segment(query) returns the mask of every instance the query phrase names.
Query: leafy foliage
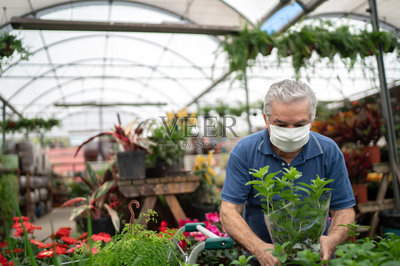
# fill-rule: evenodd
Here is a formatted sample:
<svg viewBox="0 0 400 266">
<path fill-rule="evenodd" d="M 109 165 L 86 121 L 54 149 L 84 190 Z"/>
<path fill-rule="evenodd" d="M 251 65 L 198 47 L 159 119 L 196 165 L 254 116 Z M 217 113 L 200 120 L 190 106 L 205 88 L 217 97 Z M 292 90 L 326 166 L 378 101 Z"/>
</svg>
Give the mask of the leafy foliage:
<svg viewBox="0 0 400 266">
<path fill-rule="evenodd" d="M 128 151 L 141 150 L 149 151 L 150 147 L 155 144 L 147 138 L 142 137 L 142 133 L 143 133 L 149 120 L 138 122 L 134 120 L 124 127 L 121 124 L 119 114 L 117 114 L 118 120 L 118 125 L 114 125 L 114 131 L 102 132 L 96 135 L 91 137 L 79 145 L 76 150 L 74 157 L 76 156 L 84 145 L 92 141 L 96 138 L 103 136 L 110 136 L 114 138 L 117 143 L 123 147 L 124 151 Z"/>
<path fill-rule="evenodd" d="M 90 190 L 92 194 L 87 197 L 78 197 L 71 199 L 64 203 L 61 207 L 72 206 L 79 202 L 80 205 L 73 209 L 71 213 L 70 220 L 73 220 L 78 217 L 83 215 L 87 212 L 91 212 L 91 217 L 96 218 L 100 218 L 105 210 L 111 218 L 113 224 L 116 231 L 119 232 L 120 228 L 120 220 L 117 212 L 112 208 L 108 205 L 107 201 L 111 195 L 111 194 L 117 185 L 114 179 L 109 180 L 99 176 L 95 173 L 91 166 L 87 162 L 86 166 L 88 175 L 85 177 L 81 177 L 85 184 Z"/>
<path fill-rule="evenodd" d="M 0 128 L 1 128 L 3 132 L 13 132 L 11 133 L 26 131 L 28 132 L 35 131 L 40 133 L 44 131 L 50 131 L 53 127 L 58 126 L 60 126 L 60 121 L 56 119 L 51 118 L 47 120 L 46 120 L 42 118 L 34 118 L 30 119 L 26 118 L 21 118 L 17 120 L 9 119 L 8 119 L 4 121 L 0 122 Z"/>
<path fill-rule="evenodd" d="M 293 167 L 289 169 L 285 169 L 281 178 L 277 177 L 278 172 L 268 174 L 269 165 L 259 169 L 251 169 L 250 173 L 258 179 L 246 183 L 246 185 L 252 185 L 254 189 L 258 191 L 255 197 L 261 197 L 262 207 L 266 216 L 266 221 L 277 253 L 281 254 L 278 258 L 283 262 L 288 259 L 292 260 L 297 251 L 306 249 L 315 250 L 319 249 L 319 239 L 325 229 L 330 200 L 330 188 L 324 187 L 334 180 L 320 179 L 318 175 L 316 179 L 311 180 L 310 184 L 296 181 L 303 175 Z"/>
<path fill-rule="evenodd" d="M 158 233 L 154 231 L 146 229 L 143 225 L 137 224 L 133 224 L 131 229 L 128 223 L 121 234 L 114 236 L 112 240 L 94 256 L 94 265 L 141 265 L 145 266 L 150 265 L 178 265 L 179 256 L 172 238 L 180 239 L 184 237 L 178 235 L 175 230 L 168 230 L 165 232 Z"/>
<path fill-rule="evenodd" d="M 292 57 L 292 65 L 297 75 L 300 69 L 307 66 L 310 62 L 311 56 L 314 50 L 320 58 L 327 58 L 333 63 L 333 58 L 337 55 L 350 70 L 353 67 L 356 60 L 376 54 L 381 46 L 384 53 L 389 53 L 397 50 L 397 54 L 400 55 L 400 48 L 399 37 L 393 32 L 382 31 L 378 32 L 372 32 L 365 29 L 355 33 L 351 27 L 346 25 L 337 27 L 330 22 L 322 22 L 311 25 L 305 25 L 299 29 L 293 27 L 281 34 L 276 33 L 271 35 L 263 31 L 258 28 L 250 29 L 246 26 L 240 31 L 238 35 L 228 35 L 223 43 L 223 50 L 227 53 L 230 71 L 238 71 L 238 79 L 242 79 L 247 68 L 255 65 L 255 60 L 258 55 L 268 56 L 275 47 L 280 62 L 281 58 Z"/>
<path fill-rule="evenodd" d="M 26 61 L 31 54 L 24 46 L 21 40 L 16 36 L 8 33 L 9 32 L 4 32 L 0 37 L 0 70 L 2 70 L 2 66 L 7 63 L 7 60 L 11 58 L 17 53 L 19 54 L 21 59 Z"/>
</svg>

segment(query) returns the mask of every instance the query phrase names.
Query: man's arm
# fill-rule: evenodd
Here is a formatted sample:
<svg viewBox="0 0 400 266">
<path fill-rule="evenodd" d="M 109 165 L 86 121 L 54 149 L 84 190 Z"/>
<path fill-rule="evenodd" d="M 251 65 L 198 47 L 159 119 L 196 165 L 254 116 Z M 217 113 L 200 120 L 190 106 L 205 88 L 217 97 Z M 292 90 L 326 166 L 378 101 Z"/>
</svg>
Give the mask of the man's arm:
<svg viewBox="0 0 400 266">
<path fill-rule="evenodd" d="M 336 246 L 342 243 L 348 239 L 349 228 L 342 226 L 338 225 L 344 225 L 352 223 L 355 221 L 355 212 L 352 206 L 351 208 L 348 208 L 340 210 L 330 210 L 331 217 L 332 217 L 330 226 L 328 232 L 328 236 L 321 236 L 320 240 L 321 250 L 321 260 L 329 260 L 334 252 L 336 248 Z"/>
<path fill-rule="evenodd" d="M 250 228 L 246 222 L 241 215 L 242 209 L 243 211 L 243 206 L 227 202 L 222 199 L 221 205 L 220 216 L 221 222 L 224 228 L 230 236 L 238 242 L 252 254 L 255 255 L 261 265 L 274 265 L 279 264 L 279 260 L 273 256 L 271 251 L 265 252 L 266 249 L 274 249 L 273 245 L 265 242 L 260 239 Z"/>
</svg>

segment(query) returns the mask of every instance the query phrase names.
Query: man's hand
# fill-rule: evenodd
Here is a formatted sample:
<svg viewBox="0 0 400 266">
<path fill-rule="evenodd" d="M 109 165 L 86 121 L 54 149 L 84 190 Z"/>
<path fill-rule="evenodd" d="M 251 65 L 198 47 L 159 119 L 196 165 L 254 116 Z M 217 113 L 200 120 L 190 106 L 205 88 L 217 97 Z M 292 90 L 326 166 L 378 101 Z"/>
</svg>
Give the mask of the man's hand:
<svg viewBox="0 0 400 266">
<path fill-rule="evenodd" d="M 333 239 L 330 239 L 333 237 L 325 236 L 324 235 L 320 237 L 320 243 L 321 251 L 320 249 L 321 256 L 321 260 L 330 260 L 330 259 L 336 248 L 336 243 L 337 241 Z"/>
<path fill-rule="evenodd" d="M 274 251 L 265 251 L 268 249 L 274 249 L 274 247 L 272 244 L 264 243 L 264 244 L 257 248 L 255 253 L 254 254 L 259 262 L 261 266 L 267 266 L 280 265 L 280 263 L 278 259 L 272 255 L 272 252 Z"/>
</svg>

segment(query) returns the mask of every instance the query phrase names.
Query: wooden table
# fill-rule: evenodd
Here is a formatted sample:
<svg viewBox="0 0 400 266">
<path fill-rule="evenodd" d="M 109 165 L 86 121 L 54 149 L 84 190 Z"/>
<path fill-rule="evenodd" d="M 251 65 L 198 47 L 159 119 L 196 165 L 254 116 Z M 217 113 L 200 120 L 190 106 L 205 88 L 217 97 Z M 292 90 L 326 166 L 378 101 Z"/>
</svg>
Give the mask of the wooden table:
<svg viewBox="0 0 400 266">
<path fill-rule="evenodd" d="M 164 195 L 166 201 L 177 223 L 181 220 L 186 219 L 186 216 L 180 205 L 180 204 L 175 195 L 178 194 L 194 192 L 200 184 L 198 176 L 179 176 L 175 177 L 149 178 L 137 180 L 124 180 L 118 181 L 118 186 L 119 190 L 125 197 L 129 198 L 144 197 L 144 201 L 141 204 L 141 212 L 146 212 L 150 209 L 154 209 L 158 195 Z"/>
<path fill-rule="evenodd" d="M 394 208 L 394 199 L 385 199 L 385 195 L 389 184 L 388 174 L 390 173 L 390 169 L 388 165 L 384 165 L 373 165 L 373 170 L 379 173 L 383 173 L 383 177 L 380 183 L 378 193 L 375 201 L 369 201 L 365 203 L 359 204 L 357 206 L 361 214 L 368 213 L 372 213 L 372 216 L 370 224 L 371 227 L 369 232 L 369 236 L 372 237 L 376 236 L 377 231 L 379 222 L 379 212 L 385 210 Z"/>
</svg>

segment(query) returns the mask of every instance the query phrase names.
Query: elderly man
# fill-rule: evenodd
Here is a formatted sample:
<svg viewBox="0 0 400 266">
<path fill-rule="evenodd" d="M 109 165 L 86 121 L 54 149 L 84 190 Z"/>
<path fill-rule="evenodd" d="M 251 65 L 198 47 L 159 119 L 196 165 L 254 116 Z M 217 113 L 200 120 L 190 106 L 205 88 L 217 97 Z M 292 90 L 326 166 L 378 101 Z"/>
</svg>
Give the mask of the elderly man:
<svg viewBox="0 0 400 266">
<path fill-rule="evenodd" d="M 269 164 L 269 172 L 276 172 L 292 166 L 302 173 L 307 180 L 301 180 L 307 182 L 318 176 L 335 180 L 327 186 L 334 189 L 332 193 L 330 208 L 331 223 L 327 235 L 320 237 L 321 253 L 321 259 L 326 260 L 331 257 L 337 245 L 346 240 L 348 236 L 348 228 L 337 225 L 353 223 L 355 219 L 355 214 L 353 208 L 355 201 L 347 172 L 343 155 L 334 141 L 317 133 L 310 131 L 311 122 L 315 119 L 317 103 L 317 98 L 309 86 L 301 82 L 290 80 L 283 80 L 272 85 L 264 98 L 264 118 L 266 129 L 246 137 L 239 141 L 230 154 L 227 167 L 225 183 L 221 195 L 222 199 L 220 215 L 223 226 L 231 236 L 257 258 L 255 265 L 276 265 L 279 261 L 267 250 L 273 247 L 264 219 L 260 199 L 253 196 L 257 193 L 251 186 L 244 185 L 249 181 L 255 179 L 249 173 L 249 168 L 258 169 Z"/>
</svg>

